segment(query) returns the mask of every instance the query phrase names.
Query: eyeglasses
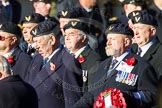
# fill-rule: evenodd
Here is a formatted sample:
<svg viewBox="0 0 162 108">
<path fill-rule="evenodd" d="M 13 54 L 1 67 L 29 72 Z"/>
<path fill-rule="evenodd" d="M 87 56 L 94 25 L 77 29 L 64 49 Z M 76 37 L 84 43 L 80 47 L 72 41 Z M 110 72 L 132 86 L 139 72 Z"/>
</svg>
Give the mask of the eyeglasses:
<svg viewBox="0 0 162 108">
<path fill-rule="evenodd" d="M 0 36 L 0 41 L 6 41 L 4 40 L 12 37 L 6 37 Z"/>
</svg>

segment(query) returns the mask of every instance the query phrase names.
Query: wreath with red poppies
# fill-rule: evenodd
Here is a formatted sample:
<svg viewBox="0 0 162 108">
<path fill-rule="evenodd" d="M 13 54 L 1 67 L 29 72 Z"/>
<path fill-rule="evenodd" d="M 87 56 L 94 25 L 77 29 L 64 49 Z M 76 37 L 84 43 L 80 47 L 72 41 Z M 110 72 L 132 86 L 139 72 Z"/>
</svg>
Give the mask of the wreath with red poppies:
<svg viewBox="0 0 162 108">
<path fill-rule="evenodd" d="M 97 98 L 94 104 L 94 108 L 106 108 L 105 104 L 105 100 L 104 100 L 107 95 L 110 95 L 111 97 L 111 103 L 113 108 L 126 108 L 127 106 L 125 100 L 121 91 L 117 89 L 113 88 L 109 88 L 107 89 L 103 92 L 101 92 L 99 96 Z"/>
</svg>

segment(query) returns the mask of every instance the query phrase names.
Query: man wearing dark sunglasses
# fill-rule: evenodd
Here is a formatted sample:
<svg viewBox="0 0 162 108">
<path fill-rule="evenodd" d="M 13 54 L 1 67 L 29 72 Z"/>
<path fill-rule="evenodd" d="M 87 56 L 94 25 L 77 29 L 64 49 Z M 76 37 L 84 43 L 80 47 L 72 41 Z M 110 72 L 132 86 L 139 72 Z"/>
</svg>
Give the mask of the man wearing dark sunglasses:
<svg viewBox="0 0 162 108">
<path fill-rule="evenodd" d="M 0 23 L 0 55 L 2 55 L 6 57 L 10 63 L 12 67 L 13 73 L 15 75 L 19 74 L 22 79 L 24 79 L 25 78 L 28 66 L 32 58 L 28 55 L 22 52 L 18 46 L 21 35 L 21 29 L 15 24 L 10 22 L 6 22 L 4 23 Z"/>
</svg>

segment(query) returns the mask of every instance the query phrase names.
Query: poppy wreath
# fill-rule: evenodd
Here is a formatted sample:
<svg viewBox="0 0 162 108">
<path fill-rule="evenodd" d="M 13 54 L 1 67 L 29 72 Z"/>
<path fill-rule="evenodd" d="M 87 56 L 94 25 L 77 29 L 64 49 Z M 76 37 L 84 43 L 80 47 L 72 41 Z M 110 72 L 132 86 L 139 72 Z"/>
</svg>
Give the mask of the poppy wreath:
<svg viewBox="0 0 162 108">
<path fill-rule="evenodd" d="M 101 92 L 99 96 L 97 98 L 94 104 L 94 108 L 106 108 L 105 103 L 105 102 L 104 98 L 109 95 L 110 95 L 111 101 L 111 105 L 112 103 L 113 108 L 126 108 L 127 105 L 126 104 L 125 100 L 121 91 L 117 89 L 113 88 L 109 88 L 105 90 L 106 91 Z"/>
</svg>

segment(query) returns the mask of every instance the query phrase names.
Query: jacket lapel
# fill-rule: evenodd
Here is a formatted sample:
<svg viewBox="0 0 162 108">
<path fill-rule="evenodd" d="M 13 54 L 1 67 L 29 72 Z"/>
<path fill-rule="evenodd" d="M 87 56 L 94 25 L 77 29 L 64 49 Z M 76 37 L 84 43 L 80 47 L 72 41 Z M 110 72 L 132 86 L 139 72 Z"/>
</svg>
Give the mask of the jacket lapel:
<svg viewBox="0 0 162 108">
<path fill-rule="evenodd" d="M 51 76 L 55 73 L 56 73 L 58 69 L 62 66 L 61 56 L 59 56 L 63 54 L 61 53 L 65 53 L 61 50 L 59 50 L 51 59 L 42 69 L 39 73 L 40 74 L 36 77 L 41 78 L 41 81 L 37 82 L 38 81 L 34 82 L 34 86 L 37 88 L 38 87 L 44 82 L 48 79 L 52 77 L 49 76 Z M 54 78 L 53 76 L 52 78 Z"/>
<path fill-rule="evenodd" d="M 153 54 L 156 52 L 160 45 L 160 42 L 158 41 L 150 47 L 143 57 L 147 60 L 150 60 Z"/>
</svg>

